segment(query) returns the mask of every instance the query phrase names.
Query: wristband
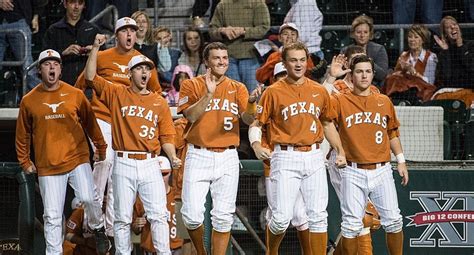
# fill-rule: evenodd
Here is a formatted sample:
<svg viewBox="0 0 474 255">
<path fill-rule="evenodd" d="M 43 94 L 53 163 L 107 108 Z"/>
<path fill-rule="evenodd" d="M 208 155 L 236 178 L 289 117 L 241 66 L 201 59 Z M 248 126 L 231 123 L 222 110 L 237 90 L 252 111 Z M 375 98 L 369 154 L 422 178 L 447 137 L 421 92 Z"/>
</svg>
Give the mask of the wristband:
<svg viewBox="0 0 474 255">
<path fill-rule="evenodd" d="M 396 155 L 397 161 L 399 164 L 405 163 L 406 161 L 403 153 L 399 153 L 401 154 Z"/>
<path fill-rule="evenodd" d="M 261 128 L 257 127 L 253 126 L 255 127 L 250 127 L 248 133 L 250 144 L 251 145 L 255 142 L 261 142 L 262 133 Z"/>
</svg>

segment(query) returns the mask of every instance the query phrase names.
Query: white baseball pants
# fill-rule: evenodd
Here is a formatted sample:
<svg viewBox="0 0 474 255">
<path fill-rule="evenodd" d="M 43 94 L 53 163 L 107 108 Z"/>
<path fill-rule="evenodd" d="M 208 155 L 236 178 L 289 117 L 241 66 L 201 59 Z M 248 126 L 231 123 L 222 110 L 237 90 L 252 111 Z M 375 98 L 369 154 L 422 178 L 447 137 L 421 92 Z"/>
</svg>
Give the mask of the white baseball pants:
<svg viewBox="0 0 474 255">
<path fill-rule="evenodd" d="M 335 162 L 337 154 L 335 150 L 332 150 L 329 152 L 330 154 L 328 161 L 328 171 L 331 183 L 334 189 L 339 200 L 340 202 L 341 200 L 341 192 L 342 174 L 341 176 L 342 169 L 341 169 L 337 167 Z"/>
<path fill-rule="evenodd" d="M 211 211 L 211 219 L 213 228 L 219 232 L 230 232 L 233 221 L 233 215 L 236 207 L 235 203 L 237 194 L 239 175 L 239 163 L 238 154 L 236 149 L 228 149 L 222 152 L 214 152 L 204 149 L 196 149 L 192 144 L 188 144 L 188 149 L 185 162 L 182 197 L 183 205 L 181 211 L 184 223 L 187 228 L 192 230 L 197 228 L 204 222 L 205 203 L 207 194 L 210 190 L 212 199 L 213 207 Z"/>
<path fill-rule="evenodd" d="M 314 145 L 312 151 L 304 152 L 294 151 L 290 145 L 286 151 L 281 150 L 279 145 L 276 145 L 271 159 L 271 166 L 270 179 L 275 190 L 275 195 L 274 205 L 272 209 L 273 214 L 269 223 L 269 228 L 272 233 L 277 235 L 285 232 L 289 225 L 294 213 L 295 201 L 297 200 L 297 196 L 301 193 L 304 201 L 310 232 L 317 233 L 322 233 L 327 231 L 327 213 L 326 209 L 328 201 L 328 191 L 323 154 L 321 150 Z"/>
<path fill-rule="evenodd" d="M 94 164 L 93 176 L 100 202 L 101 206 L 103 205 L 103 199 L 106 186 L 107 184 L 107 200 L 105 214 L 105 224 L 106 234 L 109 236 L 113 236 L 113 224 L 114 220 L 113 203 L 113 195 L 112 180 L 111 176 L 115 153 L 112 147 L 112 138 L 111 127 L 110 123 L 108 123 L 100 119 L 96 119 L 103 135 L 104 139 L 107 144 L 106 154 L 106 158 L 104 161 L 96 162 Z"/>
<path fill-rule="evenodd" d="M 84 163 L 79 165 L 71 171 L 65 174 L 46 176 L 38 176 L 40 190 L 44 207 L 44 212 L 43 216 L 44 222 L 44 232 L 46 243 L 46 254 L 62 254 L 62 246 L 63 242 L 62 229 L 62 220 L 67 186 L 68 182 L 74 190 L 76 197 L 85 204 L 85 212 L 88 216 L 88 225 L 91 230 L 100 229 L 103 225 L 103 220 L 100 203 L 96 194 L 95 187 L 93 183 L 92 170 L 89 163 Z"/>
<path fill-rule="evenodd" d="M 381 220 L 381 224 L 387 233 L 395 233 L 401 231 L 403 224 L 402 218 L 398 206 L 398 202 L 391 165 L 389 163 L 376 169 L 372 170 L 359 169 L 355 166 L 348 166 L 342 170 L 342 198 L 341 202 L 342 222 L 341 227 L 342 235 L 347 238 L 353 238 L 359 235 L 364 226 L 362 220 L 364 216 L 368 198 L 370 198 L 375 207 L 379 213 Z"/>
<path fill-rule="evenodd" d="M 123 157 L 116 156 L 112 176 L 113 181 L 115 218 L 114 223 L 114 236 L 117 255 L 121 254 L 128 255 L 132 253 L 131 234 L 130 236 L 133 208 L 137 193 L 142 201 L 147 219 L 151 225 L 152 238 L 154 247 L 158 254 L 171 254 L 169 244 L 169 230 L 167 218 L 166 197 L 166 193 L 158 158 L 152 158 L 150 153 L 147 154 L 147 159 L 143 160 L 129 159 L 127 154 L 137 152 L 123 152 Z"/>
<path fill-rule="evenodd" d="M 293 213 L 293 217 L 291 220 L 291 224 L 299 231 L 303 231 L 308 229 L 308 217 L 306 213 L 306 210 L 302 194 L 300 191 L 296 199 Z M 265 183 L 266 187 L 265 187 L 267 199 L 268 209 L 266 212 L 266 219 L 268 224 L 272 216 L 273 205 L 276 198 L 275 196 L 276 192 L 275 191 L 275 187 L 273 187 L 271 182 L 270 177 L 265 177 Z"/>
</svg>

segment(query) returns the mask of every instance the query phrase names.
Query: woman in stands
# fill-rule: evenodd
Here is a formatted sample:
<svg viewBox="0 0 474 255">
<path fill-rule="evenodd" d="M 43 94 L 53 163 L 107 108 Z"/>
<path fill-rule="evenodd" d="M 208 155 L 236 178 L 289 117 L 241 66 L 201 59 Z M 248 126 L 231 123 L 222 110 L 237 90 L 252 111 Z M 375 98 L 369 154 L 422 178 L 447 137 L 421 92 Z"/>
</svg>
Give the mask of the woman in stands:
<svg viewBox="0 0 474 255">
<path fill-rule="evenodd" d="M 374 28 L 373 19 L 366 15 L 362 15 L 355 18 L 352 23 L 351 28 L 350 35 L 354 40 L 354 44 L 360 46 L 364 48 L 368 56 L 373 59 L 374 63 L 375 76 L 372 82 L 380 87 L 382 85 L 384 80 L 387 75 L 388 69 L 388 57 L 385 47 L 372 41 L 374 33 Z M 345 52 L 344 48 L 341 52 Z"/>
<path fill-rule="evenodd" d="M 198 29 L 190 27 L 183 34 L 183 53 L 177 62 L 181 65 L 187 65 L 191 67 L 195 76 L 203 74 L 207 71 L 202 60 L 202 51 L 204 47 L 204 38 L 202 34 Z"/>
<path fill-rule="evenodd" d="M 430 100 L 436 88 L 434 85 L 436 68 L 438 60 L 436 54 L 432 52 L 428 49 L 430 41 L 430 32 L 424 25 L 414 24 L 408 31 L 408 45 L 409 49 L 401 54 L 397 61 L 395 72 L 387 77 L 382 92 L 393 98 L 401 100 L 406 100 L 412 105 L 416 105 L 420 101 L 424 102 Z"/>
</svg>

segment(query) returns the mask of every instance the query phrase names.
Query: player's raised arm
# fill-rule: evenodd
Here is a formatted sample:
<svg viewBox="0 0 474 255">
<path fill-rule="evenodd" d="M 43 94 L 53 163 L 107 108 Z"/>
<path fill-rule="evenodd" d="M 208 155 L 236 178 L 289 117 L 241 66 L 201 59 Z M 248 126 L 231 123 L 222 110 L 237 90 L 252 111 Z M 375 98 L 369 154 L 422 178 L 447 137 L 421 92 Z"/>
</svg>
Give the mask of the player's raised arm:
<svg viewBox="0 0 474 255">
<path fill-rule="evenodd" d="M 86 82 L 89 86 L 93 87 L 93 81 L 96 75 L 97 71 L 97 55 L 99 50 L 101 46 L 105 43 L 106 39 L 105 35 L 101 34 L 97 34 L 96 36 L 90 52 L 89 55 L 84 71 L 84 75 Z"/>
<path fill-rule="evenodd" d="M 204 113 L 205 109 L 213 97 L 218 82 L 218 78 L 214 76 L 211 72 L 211 71 L 210 67 L 205 74 L 206 90 L 207 93 L 203 96 L 195 103 L 184 110 L 183 111 L 184 116 L 188 119 L 189 122 L 193 123 L 198 120 L 200 116 Z"/>
</svg>

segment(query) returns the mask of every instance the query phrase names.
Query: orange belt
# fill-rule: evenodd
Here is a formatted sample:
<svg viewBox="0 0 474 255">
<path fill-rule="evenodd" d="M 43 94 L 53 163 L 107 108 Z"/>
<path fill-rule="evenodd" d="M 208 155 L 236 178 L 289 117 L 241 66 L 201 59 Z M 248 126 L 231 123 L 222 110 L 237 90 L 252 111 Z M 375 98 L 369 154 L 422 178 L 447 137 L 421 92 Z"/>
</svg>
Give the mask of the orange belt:
<svg viewBox="0 0 474 255">
<path fill-rule="evenodd" d="M 280 150 L 285 151 L 292 147 L 294 151 L 305 152 L 311 151 L 313 149 L 312 146 L 313 145 L 286 145 L 280 144 Z M 318 149 L 320 148 L 320 144 L 318 143 L 316 143 L 316 149 Z"/>
<path fill-rule="evenodd" d="M 377 169 L 377 165 L 379 165 L 379 167 L 383 166 L 387 164 L 387 162 L 373 163 L 360 164 L 358 163 L 347 161 L 348 165 L 357 168 L 361 169 L 372 170 Z"/>
<path fill-rule="evenodd" d="M 117 152 L 117 156 L 120 157 L 124 157 L 126 154 L 129 159 L 142 160 L 146 160 L 147 158 L 147 154 L 149 153 L 131 153 Z M 150 158 L 154 158 L 158 156 L 154 153 L 151 153 Z"/>
<path fill-rule="evenodd" d="M 202 147 L 197 145 L 193 145 L 194 148 L 197 149 L 201 149 L 208 150 L 214 152 L 219 152 L 219 153 L 229 149 L 236 149 L 236 146 L 222 147 Z"/>
</svg>

